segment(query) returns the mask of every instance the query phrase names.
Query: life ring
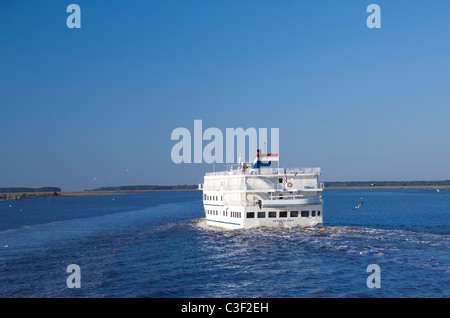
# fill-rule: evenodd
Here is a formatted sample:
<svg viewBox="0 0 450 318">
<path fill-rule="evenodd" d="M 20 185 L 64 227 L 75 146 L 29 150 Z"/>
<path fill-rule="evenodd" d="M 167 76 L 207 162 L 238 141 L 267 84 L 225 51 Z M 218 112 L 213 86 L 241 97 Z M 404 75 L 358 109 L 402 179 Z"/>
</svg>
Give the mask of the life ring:
<svg viewBox="0 0 450 318">
<path fill-rule="evenodd" d="M 279 221 L 278 224 L 279 227 L 282 227 L 283 226 L 283 222 L 281 221 Z"/>
<path fill-rule="evenodd" d="M 290 189 L 293 185 L 291 182 L 288 182 L 287 185 Z"/>
</svg>

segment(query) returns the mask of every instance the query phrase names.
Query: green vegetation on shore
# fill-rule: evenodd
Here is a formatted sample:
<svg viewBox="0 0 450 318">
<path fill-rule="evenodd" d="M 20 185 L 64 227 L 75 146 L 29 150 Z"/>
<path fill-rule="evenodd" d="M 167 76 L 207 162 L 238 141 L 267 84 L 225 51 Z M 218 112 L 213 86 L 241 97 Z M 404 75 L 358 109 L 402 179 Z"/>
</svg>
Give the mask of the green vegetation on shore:
<svg viewBox="0 0 450 318">
<path fill-rule="evenodd" d="M 4 188 L 0 188 L 0 193 L 17 193 L 46 192 L 61 192 L 61 189 L 58 187 L 45 187 L 37 188 L 17 187 L 6 187 Z"/>
<path fill-rule="evenodd" d="M 380 187 L 418 187 L 422 186 L 427 187 L 431 187 L 450 186 L 450 180 L 445 180 L 443 181 L 353 181 L 331 182 L 324 182 L 325 189 L 326 188 L 353 187 L 369 187 L 373 186 Z"/>
<path fill-rule="evenodd" d="M 137 185 L 133 186 L 121 186 L 103 187 L 90 190 L 66 192 L 62 192 L 60 188 L 56 187 L 29 188 L 19 187 L 0 188 L 0 200 L 17 200 L 33 198 L 63 197 L 74 196 L 109 195 L 115 195 L 139 193 L 146 191 L 182 191 L 197 190 L 199 185 L 173 185 L 169 186 L 147 185 Z M 384 187 L 389 188 L 430 188 L 435 187 L 450 188 L 450 180 L 442 181 L 352 181 L 324 182 L 325 188 L 332 189 L 347 189 L 370 188 L 379 189 Z"/>
</svg>

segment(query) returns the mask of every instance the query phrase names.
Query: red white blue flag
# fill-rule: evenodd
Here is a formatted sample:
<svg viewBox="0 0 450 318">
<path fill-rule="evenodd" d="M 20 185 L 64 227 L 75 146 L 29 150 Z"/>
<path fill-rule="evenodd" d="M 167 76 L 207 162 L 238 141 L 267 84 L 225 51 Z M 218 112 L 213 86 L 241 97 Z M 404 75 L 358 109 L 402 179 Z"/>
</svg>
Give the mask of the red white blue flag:
<svg viewBox="0 0 450 318">
<path fill-rule="evenodd" d="M 272 161 L 279 161 L 279 154 L 261 154 L 257 153 L 255 156 L 254 162 L 253 164 L 253 168 L 258 168 L 264 166 L 270 166 Z"/>
</svg>

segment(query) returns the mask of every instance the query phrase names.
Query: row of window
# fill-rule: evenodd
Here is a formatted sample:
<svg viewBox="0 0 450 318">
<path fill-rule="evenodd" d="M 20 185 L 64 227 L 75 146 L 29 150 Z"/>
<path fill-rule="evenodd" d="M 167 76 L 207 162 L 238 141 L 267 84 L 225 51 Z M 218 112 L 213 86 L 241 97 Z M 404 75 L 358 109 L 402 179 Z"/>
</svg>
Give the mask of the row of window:
<svg viewBox="0 0 450 318">
<path fill-rule="evenodd" d="M 212 210 L 206 209 L 206 214 L 209 215 L 219 215 L 220 211 L 216 210 Z"/>
<path fill-rule="evenodd" d="M 288 213 L 291 218 L 295 217 L 299 217 L 299 211 L 281 211 L 279 212 L 275 211 L 271 211 L 267 213 L 268 218 L 284 218 L 288 217 Z M 321 212 L 319 209 L 316 213 L 315 209 L 311 211 L 305 210 L 300 212 L 300 217 L 310 217 L 321 216 Z M 241 218 L 241 212 L 227 211 L 222 211 L 222 216 L 229 216 L 233 218 Z M 206 209 L 206 215 L 220 215 L 220 211 L 214 210 Z M 262 211 L 263 212 L 256 212 L 256 218 L 266 218 L 266 212 Z M 255 218 L 255 212 L 246 212 L 246 218 Z"/>
<path fill-rule="evenodd" d="M 242 214 L 241 212 L 229 211 L 225 211 L 227 210 L 223 211 L 222 212 L 221 216 L 229 216 L 233 218 L 241 218 Z M 220 215 L 220 211 L 216 210 L 214 210 L 206 209 L 206 214 L 209 215 Z"/>
<path fill-rule="evenodd" d="M 204 198 L 202 198 L 206 201 L 207 200 L 212 201 L 222 201 L 222 196 L 215 196 L 204 194 Z M 220 200 L 219 199 L 220 197 Z"/>
<path fill-rule="evenodd" d="M 300 213 L 301 217 L 310 217 L 308 216 L 314 217 L 316 216 L 316 212 L 315 210 L 311 211 L 311 215 L 309 210 L 305 210 Z M 280 218 L 284 218 L 288 217 L 288 211 L 280 211 L 278 217 Z M 289 217 L 299 217 L 299 211 L 290 211 L 289 213 Z M 277 212 L 275 211 L 271 211 L 269 212 L 268 213 L 268 218 L 276 218 L 277 216 Z M 256 214 L 257 218 L 266 218 L 266 212 L 257 212 Z M 255 218 L 255 212 L 247 212 L 246 217 L 249 218 Z M 317 211 L 317 216 L 321 216 L 321 211 Z"/>
</svg>

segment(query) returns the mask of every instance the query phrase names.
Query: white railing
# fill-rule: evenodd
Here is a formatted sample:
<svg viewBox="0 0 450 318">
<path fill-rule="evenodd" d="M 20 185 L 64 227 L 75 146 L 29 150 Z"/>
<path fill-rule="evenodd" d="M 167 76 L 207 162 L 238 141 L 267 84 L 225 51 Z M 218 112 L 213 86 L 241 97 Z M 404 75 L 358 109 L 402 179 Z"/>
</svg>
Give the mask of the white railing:
<svg viewBox="0 0 450 318">
<path fill-rule="evenodd" d="M 212 172 L 206 173 L 206 176 L 215 176 L 238 175 L 284 175 L 284 168 L 262 168 L 258 169 L 249 168 L 245 169 L 233 169 L 235 170 L 230 169 L 226 171 Z M 308 174 L 317 175 L 321 173 L 321 168 L 317 167 L 313 168 L 286 168 L 286 175 L 301 175 Z"/>
<path fill-rule="evenodd" d="M 269 197 L 270 200 L 292 200 L 301 198 L 302 200 L 304 197 L 304 195 L 293 195 L 291 194 L 287 195 L 283 195 L 279 193 L 273 194 L 275 193 L 271 193 Z"/>
<path fill-rule="evenodd" d="M 262 206 L 268 207 L 273 206 L 279 206 L 296 205 L 317 204 L 319 204 L 323 202 L 323 201 L 321 197 L 307 197 L 305 198 L 297 197 L 295 198 L 285 198 L 277 200 L 276 199 L 262 200 Z"/>
</svg>

